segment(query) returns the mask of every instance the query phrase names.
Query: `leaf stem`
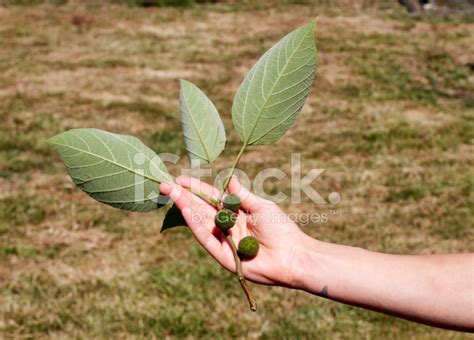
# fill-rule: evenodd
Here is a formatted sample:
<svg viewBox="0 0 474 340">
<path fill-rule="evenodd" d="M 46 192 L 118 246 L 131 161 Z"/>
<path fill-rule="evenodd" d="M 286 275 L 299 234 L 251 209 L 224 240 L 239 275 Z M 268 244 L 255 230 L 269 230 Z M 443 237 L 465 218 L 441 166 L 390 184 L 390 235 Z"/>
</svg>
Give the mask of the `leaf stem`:
<svg viewBox="0 0 474 340">
<path fill-rule="evenodd" d="M 213 163 L 210 163 L 211 177 L 214 178 L 216 174 L 216 170 L 215 167 Z"/>
<path fill-rule="evenodd" d="M 239 282 L 247 298 L 249 305 L 251 311 L 257 311 L 257 306 L 256 301 L 251 292 L 248 286 L 242 271 L 241 261 L 238 255 L 236 246 L 232 238 L 229 233 L 226 233 L 226 238 L 232 250 L 234 257 L 236 265 L 236 274 L 238 277 Z"/>
<path fill-rule="evenodd" d="M 224 183 L 221 195 L 219 200 L 221 201 L 225 192 L 227 189 L 233 174 L 246 148 L 247 144 L 245 143 L 244 143 L 241 148 L 231 168 L 231 172 L 230 173 L 224 182 Z"/>
</svg>

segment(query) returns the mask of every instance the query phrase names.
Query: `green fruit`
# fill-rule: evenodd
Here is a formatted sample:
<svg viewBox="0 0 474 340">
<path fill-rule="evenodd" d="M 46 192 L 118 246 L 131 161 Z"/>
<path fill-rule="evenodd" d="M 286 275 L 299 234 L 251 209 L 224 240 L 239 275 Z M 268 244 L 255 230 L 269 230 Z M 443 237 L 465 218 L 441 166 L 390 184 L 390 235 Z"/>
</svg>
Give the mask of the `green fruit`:
<svg viewBox="0 0 474 340">
<path fill-rule="evenodd" d="M 238 251 L 239 255 L 243 258 L 252 258 L 256 256 L 258 252 L 259 248 L 259 243 L 257 239 L 255 237 L 251 236 L 247 236 L 243 238 L 239 241 L 238 247 Z"/>
<path fill-rule="evenodd" d="M 234 212 L 228 209 L 223 209 L 219 211 L 218 211 L 215 217 L 215 223 L 217 227 L 223 231 L 226 231 L 233 227 L 235 223 L 237 216 Z"/>
<path fill-rule="evenodd" d="M 222 201 L 224 208 L 237 212 L 241 205 L 241 201 L 239 197 L 236 195 L 232 194 L 227 196 Z"/>
</svg>

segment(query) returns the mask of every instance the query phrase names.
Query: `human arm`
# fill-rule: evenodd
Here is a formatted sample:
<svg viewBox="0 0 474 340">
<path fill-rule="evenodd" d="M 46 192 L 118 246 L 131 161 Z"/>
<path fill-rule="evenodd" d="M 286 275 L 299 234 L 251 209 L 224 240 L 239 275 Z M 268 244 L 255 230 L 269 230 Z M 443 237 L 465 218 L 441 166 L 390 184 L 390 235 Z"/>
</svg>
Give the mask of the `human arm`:
<svg viewBox="0 0 474 340">
<path fill-rule="evenodd" d="M 293 287 L 337 301 L 377 311 L 433 326 L 457 330 L 474 331 L 474 254 L 418 255 L 394 255 L 368 251 L 363 249 L 321 242 L 308 237 L 295 254 Z"/>
<path fill-rule="evenodd" d="M 254 235 L 260 241 L 260 251 L 254 259 L 243 262 L 243 271 L 246 278 L 258 283 L 284 286 L 302 290 L 337 301 L 378 311 L 438 327 L 469 331 L 474 331 L 474 254 L 432 255 L 392 255 L 373 252 L 357 248 L 321 242 L 306 235 L 273 203 L 262 199 L 250 193 L 234 177 L 229 186 L 229 191 L 241 197 L 243 209 L 247 215 L 241 210 L 236 226 L 230 230 L 236 244 L 243 236 Z M 235 264 L 230 247 L 222 234 L 214 225 L 215 208 L 182 188 L 190 188 L 215 197 L 219 194 L 211 186 L 193 179 L 182 177 L 177 180 L 177 184 L 163 185 L 159 188 L 165 194 L 169 194 L 181 211 L 195 237 L 218 262 L 230 271 L 235 271 Z"/>
</svg>

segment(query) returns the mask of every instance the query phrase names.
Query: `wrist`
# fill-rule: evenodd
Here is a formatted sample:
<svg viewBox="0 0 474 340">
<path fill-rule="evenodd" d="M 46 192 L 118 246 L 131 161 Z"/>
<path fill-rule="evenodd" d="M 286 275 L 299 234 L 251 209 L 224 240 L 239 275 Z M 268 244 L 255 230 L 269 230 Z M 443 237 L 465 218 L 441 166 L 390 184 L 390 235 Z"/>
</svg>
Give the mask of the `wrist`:
<svg viewBox="0 0 474 340">
<path fill-rule="evenodd" d="M 366 257 L 372 254 L 364 249 L 353 247 L 323 242 L 315 239 L 305 234 L 299 248 L 295 249 L 292 270 L 292 281 L 291 285 L 293 288 L 303 290 L 310 293 L 326 297 L 330 295 L 332 299 L 344 299 L 342 295 L 346 290 L 347 286 L 355 283 L 353 282 L 358 280 L 358 275 L 363 268 L 363 262 L 369 262 Z"/>
<path fill-rule="evenodd" d="M 321 257 L 318 251 L 324 243 L 313 238 L 306 234 L 303 233 L 299 241 L 294 247 L 290 267 L 290 273 L 289 277 L 290 279 L 289 286 L 292 288 L 308 291 L 308 282 L 319 282 L 321 278 L 321 270 L 322 262 L 320 261 Z"/>
</svg>

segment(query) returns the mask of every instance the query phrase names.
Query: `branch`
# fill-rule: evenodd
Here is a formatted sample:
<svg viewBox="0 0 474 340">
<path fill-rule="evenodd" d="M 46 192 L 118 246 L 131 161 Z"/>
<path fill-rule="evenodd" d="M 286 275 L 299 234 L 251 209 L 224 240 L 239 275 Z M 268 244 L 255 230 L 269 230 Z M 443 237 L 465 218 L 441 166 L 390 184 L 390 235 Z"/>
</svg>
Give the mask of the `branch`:
<svg viewBox="0 0 474 340">
<path fill-rule="evenodd" d="M 232 250 L 236 264 L 236 274 L 238 277 L 239 282 L 247 298 L 249 305 L 251 311 L 255 311 L 257 310 L 257 306 L 256 301 L 251 292 L 248 286 L 242 271 L 241 261 L 239 257 L 238 256 L 237 249 L 230 234 L 226 233 L 226 238 Z"/>
</svg>

